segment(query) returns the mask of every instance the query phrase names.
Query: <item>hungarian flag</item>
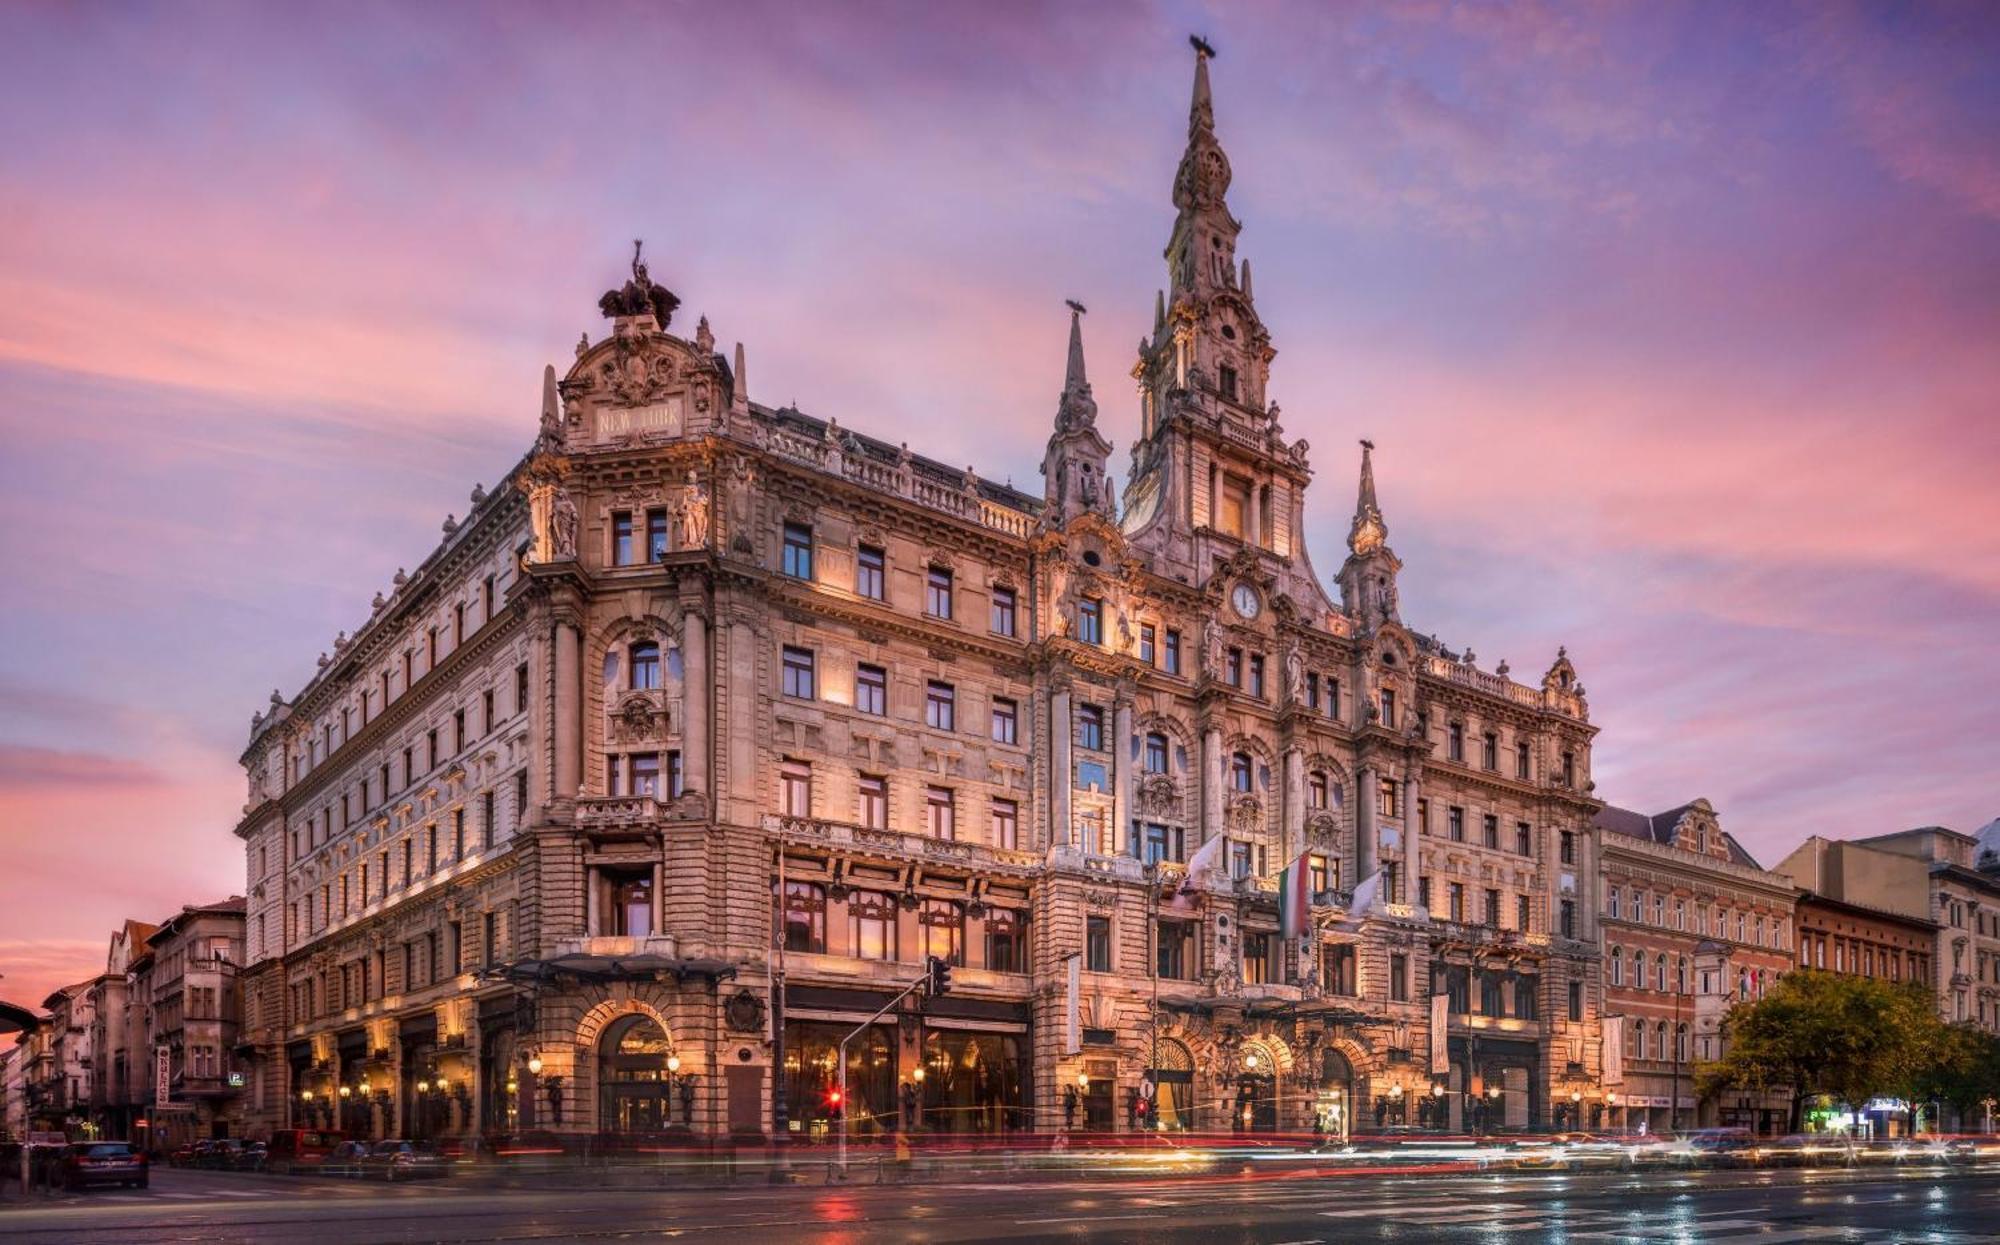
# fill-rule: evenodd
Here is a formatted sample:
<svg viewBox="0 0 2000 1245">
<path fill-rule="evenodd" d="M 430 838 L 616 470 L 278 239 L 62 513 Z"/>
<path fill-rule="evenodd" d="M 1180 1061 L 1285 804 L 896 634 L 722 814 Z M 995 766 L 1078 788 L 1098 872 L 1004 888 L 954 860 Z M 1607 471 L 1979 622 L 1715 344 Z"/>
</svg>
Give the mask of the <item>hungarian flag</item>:
<svg viewBox="0 0 2000 1245">
<path fill-rule="evenodd" d="M 1279 889 L 1280 928 L 1281 938 L 1292 939 L 1301 937 L 1308 931 L 1310 921 L 1311 887 L 1307 856 L 1301 854 L 1281 873 Z"/>
</svg>

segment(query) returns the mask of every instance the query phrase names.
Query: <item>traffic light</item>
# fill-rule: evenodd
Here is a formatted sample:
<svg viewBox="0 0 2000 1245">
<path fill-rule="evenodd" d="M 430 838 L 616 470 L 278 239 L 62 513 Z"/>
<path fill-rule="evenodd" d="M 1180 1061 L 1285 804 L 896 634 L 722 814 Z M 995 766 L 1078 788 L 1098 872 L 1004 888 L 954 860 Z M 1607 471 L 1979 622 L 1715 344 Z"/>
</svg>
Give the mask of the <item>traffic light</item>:
<svg viewBox="0 0 2000 1245">
<path fill-rule="evenodd" d="M 832 1118 L 838 1118 L 843 1114 L 844 1100 L 842 1092 L 839 1088 L 833 1088 L 826 1091 L 824 1096 L 828 1114 Z"/>
<path fill-rule="evenodd" d="M 926 991 L 929 998 L 936 998 L 948 992 L 950 988 L 951 965 L 944 958 L 933 955 L 927 957 L 927 974 Z"/>
</svg>

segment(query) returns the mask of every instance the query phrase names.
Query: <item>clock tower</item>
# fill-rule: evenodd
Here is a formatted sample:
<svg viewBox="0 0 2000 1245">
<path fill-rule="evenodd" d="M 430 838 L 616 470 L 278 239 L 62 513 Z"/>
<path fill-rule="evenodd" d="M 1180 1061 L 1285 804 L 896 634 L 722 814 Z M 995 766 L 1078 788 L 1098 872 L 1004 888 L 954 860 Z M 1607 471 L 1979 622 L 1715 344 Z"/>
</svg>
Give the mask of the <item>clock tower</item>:
<svg viewBox="0 0 2000 1245">
<path fill-rule="evenodd" d="M 1303 536 L 1303 498 L 1311 476 L 1304 441 L 1287 442 L 1267 390 L 1274 347 L 1255 306 L 1250 263 L 1236 254 L 1241 225 L 1228 208 L 1232 169 L 1216 133 L 1209 69 L 1215 51 L 1194 38 L 1195 64 L 1187 143 L 1171 189 L 1176 215 L 1164 253 L 1169 284 L 1156 300 L 1153 332 L 1140 342 L 1133 374 L 1140 398 L 1140 436 L 1135 440 L 1122 512 L 1130 541 L 1165 571 L 1196 583 L 1206 582 L 1219 562 L 1247 553 L 1278 581 L 1275 587 L 1309 610 L 1330 609 L 1307 562 Z"/>
</svg>

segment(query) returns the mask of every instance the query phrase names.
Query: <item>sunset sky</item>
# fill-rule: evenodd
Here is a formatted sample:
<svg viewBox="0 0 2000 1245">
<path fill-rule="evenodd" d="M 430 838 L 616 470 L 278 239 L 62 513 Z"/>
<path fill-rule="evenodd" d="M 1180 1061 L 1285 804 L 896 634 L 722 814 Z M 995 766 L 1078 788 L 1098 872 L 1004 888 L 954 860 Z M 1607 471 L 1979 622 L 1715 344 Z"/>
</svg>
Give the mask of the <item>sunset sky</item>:
<svg viewBox="0 0 2000 1245">
<path fill-rule="evenodd" d="M 1408 622 L 1532 683 L 1566 643 L 1591 696 L 1599 796 L 1649 812 L 1701 795 L 1766 864 L 1811 832 L 1850 837 L 1936 822 L 1969 831 L 2000 814 L 2000 83 L 2000 7 L 1824 4 L 1607 5 L 527 5 L 11 4 L 0 9 L 0 567 L 0 996 L 27 1003 L 98 970 L 113 926 L 243 890 L 241 752 L 252 712 L 297 688 L 400 567 L 412 567 L 533 439 L 543 364 L 565 365 L 643 236 L 654 275 L 749 356 L 750 391 L 1032 489 L 1061 382 L 1068 297 L 1085 302 L 1088 357 L 1120 481 L 1138 411 L 1126 373 L 1151 316 L 1185 129 L 1193 30 L 1214 41 L 1216 110 L 1288 435 L 1312 442 L 1311 553 L 1324 575 L 1340 564 L 1361 436 L 1371 437 Z"/>
</svg>

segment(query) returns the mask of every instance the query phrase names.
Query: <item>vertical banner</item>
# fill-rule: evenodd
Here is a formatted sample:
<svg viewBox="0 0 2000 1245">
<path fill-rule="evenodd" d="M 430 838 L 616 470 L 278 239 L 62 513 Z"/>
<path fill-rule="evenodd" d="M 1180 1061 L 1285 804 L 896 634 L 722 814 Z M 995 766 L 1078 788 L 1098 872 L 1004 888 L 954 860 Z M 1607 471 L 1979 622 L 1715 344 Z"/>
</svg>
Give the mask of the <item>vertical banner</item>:
<svg viewBox="0 0 2000 1245">
<path fill-rule="evenodd" d="M 170 1103 L 171 1057 L 169 1048 L 163 1045 L 156 1048 L 155 1083 L 155 1105 L 163 1108 Z"/>
<path fill-rule="evenodd" d="M 1449 1061 L 1447 1036 L 1449 995 L 1443 991 L 1435 991 L 1431 997 L 1430 1042 L 1430 1070 L 1433 1075 L 1444 1075 L 1449 1073 Z"/>
<path fill-rule="evenodd" d="M 1601 1023 L 1601 1042 L 1602 1082 L 1607 1085 L 1623 1084 L 1623 1044 L 1625 1029 L 1621 1017 L 1604 1016 Z"/>
<path fill-rule="evenodd" d="M 1067 960 L 1067 990 L 1065 1016 L 1066 1027 L 1065 1031 L 1064 1054 L 1077 1055 L 1081 1049 L 1080 1014 L 1082 955 L 1073 953 Z"/>
</svg>

